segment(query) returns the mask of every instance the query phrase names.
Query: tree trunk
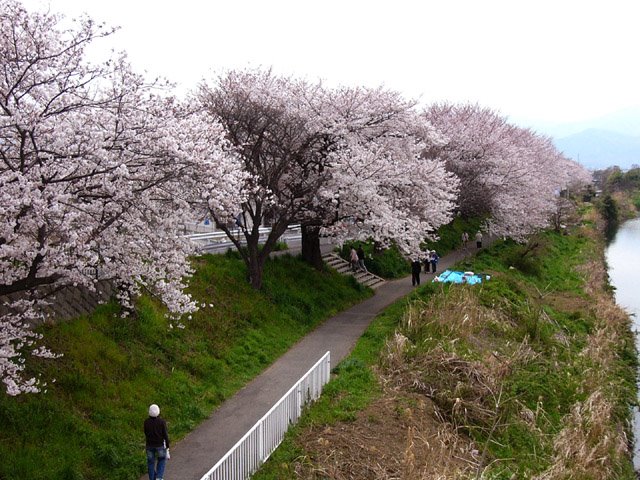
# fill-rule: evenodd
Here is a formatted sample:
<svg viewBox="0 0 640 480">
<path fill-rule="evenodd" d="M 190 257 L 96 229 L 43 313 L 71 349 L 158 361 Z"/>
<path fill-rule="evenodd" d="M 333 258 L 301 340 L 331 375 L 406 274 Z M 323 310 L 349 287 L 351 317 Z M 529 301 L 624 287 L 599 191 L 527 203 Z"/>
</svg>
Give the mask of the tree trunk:
<svg viewBox="0 0 640 480">
<path fill-rule="evenodd" d="M 255 231 L 245 233 L 246 245 L 246 256 L 243 256 L 247 267 L 248 281 L 254 289 L 259 290 L 262 285 L 263 271 L 264 261 L 259 251 L 259 235 L 257 229 L 252 229 Z"/>
<path fill-rule="evenodd" d="M 303 225 L 301 229 L 302 233 L 302 256 L 303 260 L 311 265 L 318 270 L 322 270 L 323 266 L 322 255 L 320 247 L 320 235 L 319 237 L 320 226 Z"/>
<path fill-rule="evenodd" d="M 248 269 L 248 280 L 252 287 L 257 290 L 261 289 L 263 281 L 263 272 L 265 263 L 277 242 L 287 227 L 287 222 L 281 221 L 272 225 L 270 234 L 264 244 L 260 245 L 260 241 L 259 226 L 254 226 L 250 231 L 245 234 L 247 252 L 246 256 L 243 256 Z"/>
<path fill-rule="evenodd" d="M 253 255 L 250 254 L 247 264 L 248 268 L 249 281 L 251 285 L 254 289 L 258 290 L 262 287 L 263 271 L 263 263 L 260 258 L 257 254 Z"/>
</svg>

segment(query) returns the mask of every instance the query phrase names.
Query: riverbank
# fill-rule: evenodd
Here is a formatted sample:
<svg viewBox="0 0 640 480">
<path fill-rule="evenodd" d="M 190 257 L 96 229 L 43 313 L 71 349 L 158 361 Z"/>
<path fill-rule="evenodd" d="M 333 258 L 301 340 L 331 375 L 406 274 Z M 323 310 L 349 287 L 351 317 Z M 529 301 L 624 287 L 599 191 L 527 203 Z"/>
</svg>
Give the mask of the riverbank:
<svg viewBox="0 0 640 480">
<path fill-rule="evenodd" d="M 328 385 L 325 393 L 256 478 L 362 478 L 518 478 L 557 479 L 562 478 L 635 479 L 630 456 L 629 406 L 635 402 L 635 349 L 628 316 L 615 303 L 608 285 L 604 259 L 604 243 L 593 208 L 585 207 L 582 221 L 568 229 L 567 235 L 547 232 L 523 247 L 509 242 L 498 244 L 459 268 L 490 273 L 492 280 L 480 286 L 426 285 L 376 319 L 355 348 L 353 355 L 336 368 L 336 378 Z"/>
</svg>

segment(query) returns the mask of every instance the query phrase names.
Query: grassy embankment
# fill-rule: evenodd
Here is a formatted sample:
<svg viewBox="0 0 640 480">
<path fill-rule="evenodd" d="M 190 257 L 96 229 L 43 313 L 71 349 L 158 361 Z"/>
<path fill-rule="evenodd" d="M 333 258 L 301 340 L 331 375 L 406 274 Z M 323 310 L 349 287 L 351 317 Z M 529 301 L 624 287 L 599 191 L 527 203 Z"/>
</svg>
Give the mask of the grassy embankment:
<svg viewBox="0 0 640 480">
<path fill-rule="evenodd" d="M 627 220 L 637 217 L 640 210 L 640 190 L 633 190 L 629 191 L 614 192 L 612 196 L 616 203 L 618 209 L 621 222 Z"/>
<path fill-rule="evenodd" d="M 571 228 L 568 235 L 545 232 L 527 247 L 502 241 L 459 268 L 492 274 L 491 281 L 475 286 L 427 284 L 380 315 L 360 340 L 351 356 L 338 366 L 321 399 L 307 413 L 255 478 L 259 480 L 293 478 L 367 479 L 371 478 L 492 479 L 635 479 L 629 455 L 627 424 L 630 404 L 635 401 L 635 349 L 627 315 L 614 304 L 606 279 L 602 238 L 594 209 L 586 206 L 582 223 Z"/>
<path fill-rule="evenodd" d="M 29 360 L 29 369 L 49 382 L 46 393 L 9 397 L 0 392 L 0 480 L 136 479 L 145 471 L 141 426 L 150 403 L 159 403 L 173 439 L 178 440 L 209 415 L 214 408 L 239 389 L 324 319 L 372 294 L 349 278 L 328 272 L 318 273 L 291 257 L 281 257 L 267 263 L 263 291 L 253 291 L 246 282 L 244 265 L 236 256 L 204 256 L 196 260 L 197 271 L 189 290 L 203 307 L 181 328 L 176 325 L 171 328 L 161 308 L 149 298 L 141 298 L 137 306 L 137 318 L 121 319 L 116 305 L 104 305 L 91 316 L 42 329 L 45 344 L 55 352 L 65 354 L 61 359 L 44 361 Z"/>
</svg>

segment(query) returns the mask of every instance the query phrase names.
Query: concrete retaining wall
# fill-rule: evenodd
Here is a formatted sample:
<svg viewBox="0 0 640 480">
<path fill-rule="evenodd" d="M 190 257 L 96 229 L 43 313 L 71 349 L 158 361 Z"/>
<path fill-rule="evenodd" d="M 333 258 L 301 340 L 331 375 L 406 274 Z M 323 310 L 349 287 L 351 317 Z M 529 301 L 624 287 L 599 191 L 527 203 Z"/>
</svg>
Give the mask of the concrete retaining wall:
<svg viewBox="0 0 640 480">
<path fill-rule="evenodd" d="M 46 295 L 51 294 L 52 298 L 46 300 L 52 304 L 42 307 L 41 311 L 44 317 L 31 323 L 35 326 L 44 323 L 63 321 L 72 319 L 82 315 L 87 315 L 92 313 L 99 304 L 109 301 L 115 293 L 115 286 L 108 280 L 100 280 L 97 284 L 96 292 L 91 291 L 83 287 L 66 287 L 53 294 L 48 293 L 46 289 L 40 290 Z M 18 293 L 6 296 L 0 296 L 0 316 L 7 315 L 10 311 L 7 305 L 11 302 L 25 297 L 23 294 Z"/>
</svg>

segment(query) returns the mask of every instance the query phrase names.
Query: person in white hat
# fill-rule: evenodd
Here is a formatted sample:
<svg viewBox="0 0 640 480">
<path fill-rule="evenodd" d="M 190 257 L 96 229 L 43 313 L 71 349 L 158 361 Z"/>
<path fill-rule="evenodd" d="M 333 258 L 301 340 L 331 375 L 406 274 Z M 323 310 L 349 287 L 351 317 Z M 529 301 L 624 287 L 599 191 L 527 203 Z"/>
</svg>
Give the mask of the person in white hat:
<svg viewBox="0 0 640 480">
<path fill-rule="evenodd" d="M 146 451 L 149 480 L 163 480 L 166 461 L 169 457 L 169 439 L 166 421 L 159 416 L 160 412 L 158 405 L 153 404 L 149 406 L 149 416 L 144 422 L 144 430 L 146 441 Z"/>
</svg>

